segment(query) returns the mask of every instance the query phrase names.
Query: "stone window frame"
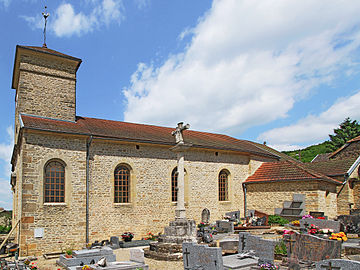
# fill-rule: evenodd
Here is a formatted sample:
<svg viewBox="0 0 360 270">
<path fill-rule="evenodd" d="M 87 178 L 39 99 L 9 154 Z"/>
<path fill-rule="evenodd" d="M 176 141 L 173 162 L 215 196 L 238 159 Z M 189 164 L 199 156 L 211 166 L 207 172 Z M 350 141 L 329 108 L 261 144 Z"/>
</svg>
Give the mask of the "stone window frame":
<svg viewBox="0 0 360 270">
<path fill-rule="evenodd" d="M 115 163 L 111 172 L 111 186 L 110 190 L 111 194 L 110 198 L 112 203 L 114 207 L 128 206 L 132 207 L 133 206 L 135 202 L 136 190 L 136 173 L 132 166 L 130 162 L 124 161 L 119 162 Z M 129 189 L 129 201 L 125 203 L 117 202 L 115 202 L 115 170 L 121 166 L 125 166 L 129 171 L 130 172 L 129 183 L 130 188 Z"/>
<path fill-rule="evenodd" d="M 221 169 L 217 177 L 218 197 L 218 201 L 221 202 L 229 202 L 230 200 L 230 178 L 230 171 L 226 169 Z M 225 185 L 224 189 L 220 187 L 223 185 L 220 181 L 225 180 L 220 177 L 223 175 L 226 174 Z M 221 192 L 224 191 L 225 193 Z"/>
<path fill-rule="evenodd" d="M 71 168 L 66 164 L 69 164 L 69 162 L 66 158 L 62 157 L 55 157 L 51 155 L 49 156 L 45 156 L 45 157 L 39 166 L 40 166 L 40 175 L 41 183 L 39 192 L 40 192 L 41 197 L 41 201 L 44 206 L 68 206 L 70 202 L 72 190 L 72 188 L 70 184 L 71 182 L 70 176 L 71 174 Z M 65 195 L 64 202 L 45 202 L 45 176 L 46 178 L 45 170 L 47 165 L 53 161 L 61 162 L 64 167 L 65 171 Z"/>
<path fill-rule="evenodd" d="M 121 164 L 116 167 L 114 171 L 114 203 L 127 203 L 131 202 L 131 171 L 127 165 Z"/>
</svg>

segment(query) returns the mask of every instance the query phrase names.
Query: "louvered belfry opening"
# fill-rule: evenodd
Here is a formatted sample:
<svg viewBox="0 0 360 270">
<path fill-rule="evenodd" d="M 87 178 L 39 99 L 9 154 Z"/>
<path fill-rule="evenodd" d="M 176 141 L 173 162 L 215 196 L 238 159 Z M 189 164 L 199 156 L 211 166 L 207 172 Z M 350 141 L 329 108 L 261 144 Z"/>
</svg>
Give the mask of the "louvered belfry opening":
<svg viewBox="0 0 360 270">
<path fill-rule="evenodd" d="M 46 165 L 45 172 L 45 180 L 44 191 L 45 203 L 58 203 L 65 202 L 65 166 L 61 162 L 57 161 L 51 161 Z"/>
<path fill-rule="evenodd" d="M 125 166 L 120 166 L 115 169 L 114 178 L 114 199 L 115 203 L 129 203 L 130 201 L 130 170 Z"/>
</svg>

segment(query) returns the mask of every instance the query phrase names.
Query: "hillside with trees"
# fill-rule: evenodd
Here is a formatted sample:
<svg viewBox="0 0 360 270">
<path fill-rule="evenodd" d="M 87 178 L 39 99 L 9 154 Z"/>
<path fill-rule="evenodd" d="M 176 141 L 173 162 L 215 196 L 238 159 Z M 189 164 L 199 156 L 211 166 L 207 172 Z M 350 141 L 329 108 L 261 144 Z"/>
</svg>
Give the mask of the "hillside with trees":
<svg viewBox="0 0 360 270">
<path fill-rule="evenodd" d="M 311 160 L 319 154 L 330 153 L 341 147 L 343 145 L 348 141 L 360 135 L 360 125 L 357 120 L 351 120 L 348 116 L 339 126 L 339 128 L 334 129 L 334 134 L 329 134 L 329 140 L 319 144 L 310 146 L 305 148 L 291 151 L 284 151 L 282 152 L 290 156 L 303 162 L 311 162 Z"/>
</svg>

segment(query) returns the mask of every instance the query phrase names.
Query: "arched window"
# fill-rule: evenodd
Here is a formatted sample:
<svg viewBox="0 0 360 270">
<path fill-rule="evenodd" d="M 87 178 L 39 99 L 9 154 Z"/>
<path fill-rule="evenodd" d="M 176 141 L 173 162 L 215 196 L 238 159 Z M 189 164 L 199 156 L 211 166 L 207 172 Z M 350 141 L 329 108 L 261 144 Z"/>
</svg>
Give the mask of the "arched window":
<svg viewBox="0 0 360 270">
<path fill-rule="evenodd" d="M 130 170 L 125 166 L 121 165 L 116 168 L 114 174 L 114 202 L 117 203 L 129 203 L 130 201 Z"/>
<path fill-rule="evenodd" d="M 228 201 L 228 175 L 229 175 L 227 171 L 223 170 L 219 173 L 218 184 L 219 182 L 219 201 Z"/>
<path fill-rule="evenodd" d="M 177 202 L 177 192 L 178 182 L 178 178 L 177 167 L 175 167 L 172 172 L 171 177 L 171 192 L 172 202 Z"/>
<path fill-rule="evenodd" d="M 65 167 L 63 163 L 59 161 L 51 161 L 45 166 L 45 170 L 44 193 L 44 203 L 58 203 L 65 202 Z"/>
</svg>

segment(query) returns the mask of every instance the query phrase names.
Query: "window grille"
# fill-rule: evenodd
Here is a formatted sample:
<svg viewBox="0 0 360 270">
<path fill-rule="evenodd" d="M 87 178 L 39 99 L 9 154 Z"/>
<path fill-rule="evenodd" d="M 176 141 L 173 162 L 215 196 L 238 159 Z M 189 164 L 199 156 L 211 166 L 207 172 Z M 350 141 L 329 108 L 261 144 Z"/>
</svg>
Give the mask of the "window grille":
<svg viewBox="0 0 360 270">
<path fill-rule="evenodd" d="M 63 164 L 57 161 L 50 161 L 46 166 L 45 171 L 44 196 L 45 200 L 43 200 L 47 203 L 56 203 L 60 202 L 60 203 L 65 201 L 65 168 Z"/>
<path fill-rule="evenodd" d="M 127 167 L 123 166 L 120 166 L 115 169 L 114 178 L 114 199 L 115 203 L 129 203 L 130 199 L 130 171 Z"/>
<path fill-rule="evenodd" d="M 177 167 L 173 169 L 171 176 L 171 192 L 172 202 L 177 202 L 177 194 L 178 182 L 178 178 Z"/>
<path fill-rule="evenodd" d="M 219 201 L 228 201 L 228 174 L 226 171 L 222 170 L 219 175 Z"/>
</svg>

